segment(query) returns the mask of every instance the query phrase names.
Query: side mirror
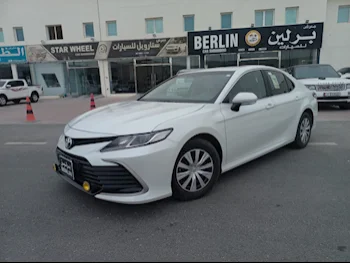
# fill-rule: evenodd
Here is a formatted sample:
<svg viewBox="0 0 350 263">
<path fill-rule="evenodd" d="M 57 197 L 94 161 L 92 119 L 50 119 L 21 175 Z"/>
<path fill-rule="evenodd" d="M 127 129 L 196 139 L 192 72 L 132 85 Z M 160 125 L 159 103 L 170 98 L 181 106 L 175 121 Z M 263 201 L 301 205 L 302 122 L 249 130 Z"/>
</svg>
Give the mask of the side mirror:
<svg viewBox="0 0 350 263">
<path fill-rule="evenodd" d="M 254 93 L 246 92 L 240 92 L 233 98 L 232 103 L 231 110 L 237 112 L 238 112 L 241 106 L 252 105 L 256 103 L 258 99 L 258 98 Z"/>
<path fill-rule="evenodd" d="M 6 85 L 6 88 L 11 88 L 11 85 Z"/>
</svg>

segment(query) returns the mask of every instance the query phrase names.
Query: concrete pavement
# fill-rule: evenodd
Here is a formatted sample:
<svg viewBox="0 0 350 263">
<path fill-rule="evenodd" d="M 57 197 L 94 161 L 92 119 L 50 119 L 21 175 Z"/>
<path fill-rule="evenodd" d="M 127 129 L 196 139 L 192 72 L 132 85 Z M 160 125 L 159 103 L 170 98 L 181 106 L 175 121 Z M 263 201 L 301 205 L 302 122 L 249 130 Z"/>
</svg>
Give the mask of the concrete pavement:
<svg viewBox="0 0 350 263">
<path fill-rule="evenodd" d="M 223 175 L 210 195 L 192 202 L 177 202 L 170 198 L 156 203 L 134 206 L 118 205 L 97 200 L 74 188 L 55 175 L 51 169 L 56 143 L 64 125 L 0 125 L 0 260 L 9 261 L 172 261 L 350 261 L 350 255 L 350 135 L 350 122 L 321 121 L 312 137 L 312 143 L 305 150 L 293 150 L 284 148 Z M 6 145 L 7 142 L 46 142 L 41 145 Z"/>
</svg>

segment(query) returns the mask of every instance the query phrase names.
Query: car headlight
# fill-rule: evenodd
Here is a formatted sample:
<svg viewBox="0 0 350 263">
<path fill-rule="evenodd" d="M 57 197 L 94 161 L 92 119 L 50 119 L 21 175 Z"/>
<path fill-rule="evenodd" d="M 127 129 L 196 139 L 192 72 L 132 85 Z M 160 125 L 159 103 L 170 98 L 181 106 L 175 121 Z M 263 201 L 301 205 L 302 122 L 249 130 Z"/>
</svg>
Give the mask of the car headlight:
<svg viewBox="0 0 350 263">
<path fill-rule="evenodd" d="M 114 140 L 102 149 L 99 151 L 104 152 L 106 152 L 119 150 L 124 149 L 137 147 L 144 146 L 162 141 L 166 139 L 170 134 L 173 130 L 174 129 L 167 129 L 165 130 L 160 130 L 147 133 L 137 134 L 119 136 Z"/>
<path fill-rule="evenodd" d="M 312 85 L 306 85 L 306 87 L 310 90 L 316 90 L 316 86 Z"/>
</svg>

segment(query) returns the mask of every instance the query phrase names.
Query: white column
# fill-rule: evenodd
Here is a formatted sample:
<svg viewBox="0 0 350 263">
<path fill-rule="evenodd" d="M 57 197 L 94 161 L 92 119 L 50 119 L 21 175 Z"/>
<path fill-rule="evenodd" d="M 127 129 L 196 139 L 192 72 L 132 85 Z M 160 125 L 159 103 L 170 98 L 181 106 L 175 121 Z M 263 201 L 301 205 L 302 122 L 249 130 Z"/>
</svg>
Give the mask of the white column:
<svg viewBox="0 0 350 263">
<path fill-rule="evenodd" d="M 13 79 L 18 79 L 17 65 L 15 64 L 11 64 L 12 75 Z"/>
<path fill-rule="evenodd" d="M 101 92 L 103 96 L 108 97 L 110 96 L 110 82 L 109 69 L 109 65 L 108 61 L 104 60 L 99 60 L 98 62 L 100 75 L 101 87 Z"/>
<path fill-rule="evenodd" d="M 190 56 L 187 56 L 186 65 L 188 70 L 189 68 L 190 70 Z"/>
<path fill-rule="evenodd" d="M 37 84 L 36 76 L 35 71 L 34 64 L 29 64 L 30 73 L 31 75 L 32 85 Z"/>
</svg>

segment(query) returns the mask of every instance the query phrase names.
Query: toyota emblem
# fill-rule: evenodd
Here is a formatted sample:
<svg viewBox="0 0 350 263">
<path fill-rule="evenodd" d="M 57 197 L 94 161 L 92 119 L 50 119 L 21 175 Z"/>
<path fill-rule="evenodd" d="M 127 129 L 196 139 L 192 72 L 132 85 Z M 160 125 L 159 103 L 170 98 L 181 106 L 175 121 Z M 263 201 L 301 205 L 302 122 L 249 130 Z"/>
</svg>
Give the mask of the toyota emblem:
<svg viewBox="0 0 350 263">
<path fill-rule="evenodd" d="M 65 146 L 67 149 L 71 149 L 73 145 L 73 141 L 72 138 L 68 137 L 66 137 L 65 140 Z"/>
</svg>

